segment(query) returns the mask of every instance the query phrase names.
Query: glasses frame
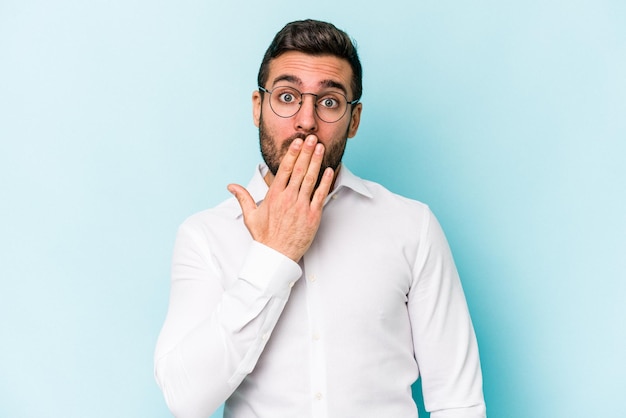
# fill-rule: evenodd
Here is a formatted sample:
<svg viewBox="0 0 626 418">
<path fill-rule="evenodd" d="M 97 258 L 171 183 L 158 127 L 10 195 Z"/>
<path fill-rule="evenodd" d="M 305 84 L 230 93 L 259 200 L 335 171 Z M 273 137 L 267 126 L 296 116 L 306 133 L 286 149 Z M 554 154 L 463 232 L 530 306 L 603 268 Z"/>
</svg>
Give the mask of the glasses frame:
<svg viewBox="0 0 626 418">
<path fill-rule="evenodd" d="M 344 117 L 348 110 L 348 105 L 353 106 L 359 102 L 359 99 L 349 101 L 345 95 L 345 94 L 338 92 L 333 92 L 340 95 L 344 98 L 346 103 L 346 107 L 343 113 L 337 120 L 330 122 L 322 118 L 318 112 L 317 98 L 321 95 L 320 94 L 310 93 L 304 93 L 293 87 L 289 86 L 277 86 L 272 90 L 267 89 L 259 85 L 258 88 L 261 92 L 268 93 L 270 96 L 269 104 L 271 109 L 276 116 L 286 119 L 290 118 L 294 116 L 298 113 L 302 106 L 303 100 L 303 96 L 310 95 L 315 97 L 314 108 L 315 106 L 315 112 L 318 118 L 322 121 L 326 123 L 337 123 Z M 300 101 L 297 110 L 292 114 L 288 116 L 283 116 L 277 113 L 273 108 L 271 98 L 273 93 L 276 89 L 282 87 L 287 87 L 294 90 L 300 94 Z"/>
</svg>

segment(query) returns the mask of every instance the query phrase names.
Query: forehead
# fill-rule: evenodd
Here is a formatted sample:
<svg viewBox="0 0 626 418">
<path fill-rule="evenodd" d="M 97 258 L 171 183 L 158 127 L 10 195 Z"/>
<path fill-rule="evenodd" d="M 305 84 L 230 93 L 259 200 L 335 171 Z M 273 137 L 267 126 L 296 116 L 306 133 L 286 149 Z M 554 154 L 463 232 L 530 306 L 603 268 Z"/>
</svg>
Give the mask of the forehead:
<svg viewBox="0 0 626 418">
<path fill-rule="evenodd" d="M 271 88 L 278 83 L 282 83 L 293 84 L 301 88 L 306 90 L 310 89 L 314 90 L 327 86 L 337 84 L 343 86 L 347 93 L 351 93 L 351 88 L 352 70 L 348 61 L 338 57 L 330 55 L 323 55 L 319 56 L 306 54 L 301 52 L 289 51 L 272 60 L 269 65 L 268 86 Z"/>
</svg>

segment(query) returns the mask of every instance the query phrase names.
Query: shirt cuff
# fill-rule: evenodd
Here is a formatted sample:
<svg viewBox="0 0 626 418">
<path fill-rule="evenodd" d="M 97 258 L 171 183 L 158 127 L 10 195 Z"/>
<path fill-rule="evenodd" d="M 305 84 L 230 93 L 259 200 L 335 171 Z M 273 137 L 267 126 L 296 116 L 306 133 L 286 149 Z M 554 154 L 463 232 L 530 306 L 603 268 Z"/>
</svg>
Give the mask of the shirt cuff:
<svg viewBox="0 0 626 418">
<path fill-rule="evenodd" d="M 480 404 L 465 408 L 456 408 L 431 412 L 431 418 L 486 418 L 486 412 L 485 403 Z"/>
<path fill-rule="evenodd" d="M 262 292 L 265 296 L 274 296 L 288 292 L 295 282 L 301 277 L 302 273 L 300 266 L 288 257 L 277 251 L 267 246 L 256 241 L 253 241 L 240 271 L 239 278 L 245 281 Z"/>
</svg>

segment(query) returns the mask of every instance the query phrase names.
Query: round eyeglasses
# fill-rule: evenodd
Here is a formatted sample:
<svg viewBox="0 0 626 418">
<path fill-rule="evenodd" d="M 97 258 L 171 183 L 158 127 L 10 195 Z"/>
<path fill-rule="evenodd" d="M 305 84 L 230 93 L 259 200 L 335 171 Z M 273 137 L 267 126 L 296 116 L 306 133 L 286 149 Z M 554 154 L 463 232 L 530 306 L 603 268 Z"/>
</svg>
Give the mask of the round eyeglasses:
<svg viewBox="0 0 626 418">
<path fill-rule="evenodd" d="M 293 116 L 300 110 L 303 100 L 303 96 L 310 95 L 314 97 L 316 114 L 321 120 L 327 123 L 334 123 L 340 120 L 345 114 L 349 105 L 357 104 L 359 100 L 348 101 L 345 95 L 336 91 L 328 91 L 317 94 L 311 93 L 303 93 L 292 87 L 284 86 L 277 86 L 272 91 L 259 86 L 259 90 L 270 95 L 270 106 L 273 112 L 278 116 L 284 118 L 289 118 Z"/>
</svg>

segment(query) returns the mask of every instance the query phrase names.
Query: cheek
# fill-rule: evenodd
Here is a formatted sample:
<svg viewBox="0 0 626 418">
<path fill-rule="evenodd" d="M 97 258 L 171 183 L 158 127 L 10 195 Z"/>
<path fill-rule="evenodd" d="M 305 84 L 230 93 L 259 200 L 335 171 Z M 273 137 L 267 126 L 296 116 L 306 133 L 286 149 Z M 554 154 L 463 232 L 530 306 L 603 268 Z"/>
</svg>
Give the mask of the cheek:
<svg viewBox="0 0 626 418">
<path fill-rule="evenodd" d="M 326 126 L 320 126 L 319 133 L 319 137 L 334 142 L 345 139 L 347 135 L 349 128 L 349 124 L 344 122 L 343 124 L 339 122 L 334 124 L 326 124 Z"/>
<path fill-rule="evenodd" d="M 289 119 L 280 118 L 274 115 L 267 115 L 267 111 L 263 116 L 263 121 L 265 129 L 274 136 L 280 139 L 286 138 L 293 134 L 293 126 L 289 123 Z"/>
</svg>

